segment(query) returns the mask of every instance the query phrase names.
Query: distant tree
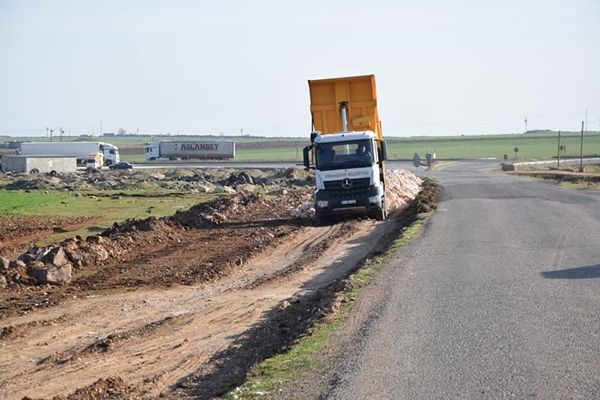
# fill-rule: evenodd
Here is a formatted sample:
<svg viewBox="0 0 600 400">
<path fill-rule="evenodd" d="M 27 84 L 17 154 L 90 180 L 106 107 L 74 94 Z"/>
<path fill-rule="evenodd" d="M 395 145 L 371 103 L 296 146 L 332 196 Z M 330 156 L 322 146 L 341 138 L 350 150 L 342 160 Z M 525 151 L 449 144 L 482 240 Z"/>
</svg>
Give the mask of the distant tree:
<svg viewBox="0 0 600 400">
<path fill-rule="evenodd" d="M 123 128 L 120 128 L 117 130 L 117 134 L 120 135 L 125 135 L 127 132 L 127 130 Z"/>
</svg>

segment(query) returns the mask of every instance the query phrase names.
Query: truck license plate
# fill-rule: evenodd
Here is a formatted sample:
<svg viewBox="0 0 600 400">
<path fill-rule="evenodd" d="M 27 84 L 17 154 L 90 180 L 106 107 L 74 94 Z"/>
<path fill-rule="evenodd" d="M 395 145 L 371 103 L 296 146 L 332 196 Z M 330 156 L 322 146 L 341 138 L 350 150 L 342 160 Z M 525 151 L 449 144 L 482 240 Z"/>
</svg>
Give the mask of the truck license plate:
<svg viewBox="0 0 600 400">
<path fill-rule="evenodd" d="M 356 200 L 352 199 L 353 200 L 343 200 L 342 199 L 341 204 L 344 205 L 356 204 Z"/>
</svg>

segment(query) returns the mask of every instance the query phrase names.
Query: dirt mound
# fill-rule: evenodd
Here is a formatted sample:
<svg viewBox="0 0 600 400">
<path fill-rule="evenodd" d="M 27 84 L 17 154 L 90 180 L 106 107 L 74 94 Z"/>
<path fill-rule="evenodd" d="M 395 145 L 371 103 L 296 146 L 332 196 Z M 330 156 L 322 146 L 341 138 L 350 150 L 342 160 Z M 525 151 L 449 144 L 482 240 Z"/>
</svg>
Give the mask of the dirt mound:
<svg viewBox="0 0 600 400">
<path fill-rule="evenodd" d="M 310 197 L 308 191 L 282 190 L 264 196 L 244 189 L 235 195 L 216 199 L 209 203 L 201 204 L 167 217 L 157 218 L 153 217 L 116 223 L 110 228 L 98 235 L 71 238 L 59 243 L 43 247 L 33 247 L 0 269 L 0 278 L 7 289 L 3 295 L 0 291 L 0 315 L 28 311 L 35 308 L 54 305 L 64 297 L 65 291 L 74 295 L 83 291 L 112 289 L 128 287 L 185 285 L 216 280 L 242 267 L 246 261 L 273 245 L 280 243 L 289 235 L 302 227 L 304 223 L 289 219 L 289 211 Z"/>
<path fill-rule="evenodd" d="M 77 390 L 66 397 L 62 396 L 57 396 L 53 397 L 53 400 L 122 400 L 140 398 L 121 377 L 110 377 L 108 378 L 102 378 L 88 386 Z"/>
<path fill-rule="evenodd" d="M 101 173 L 79 173 L 59 174 L 55 176 L 22 174 L 7 176 L 0 180 L 0 188 L 8 190 L 49 190 L 70 191 L 103 190 L 163 190 L 184 191 L 196 193 L 222 193 L 225 187 L 236 187 L 240 185 L 247 185 L 299 187 L 305 186 L 312 181 L 312 176 L 309 172 L 292 168 L 286 169 L 250 169 L 242 171 L 238 169 L 171 169 L 166 169 L 159 172 L 149 170 L 106 170 Z"/>
<path fill-rule="evenodd" d="M 389 212 L 393 212 L 405 208 L 417 195 L 421 189 L 422 180 L 411 172 L 407 170 L 399 169 L 391 169 L 386 171 L 386 200 Z"/>
<path fill-rule="evenodd" d="M 51 233 L 66 232 L 78 228 L 93 221 L 95 218 L 84 217 L 64 218 L 37 216 L 13 215 L 0 215 L 0 256 L 10 256 L 18 252 L 25 251 L 29 244 Z"/>
</svg>

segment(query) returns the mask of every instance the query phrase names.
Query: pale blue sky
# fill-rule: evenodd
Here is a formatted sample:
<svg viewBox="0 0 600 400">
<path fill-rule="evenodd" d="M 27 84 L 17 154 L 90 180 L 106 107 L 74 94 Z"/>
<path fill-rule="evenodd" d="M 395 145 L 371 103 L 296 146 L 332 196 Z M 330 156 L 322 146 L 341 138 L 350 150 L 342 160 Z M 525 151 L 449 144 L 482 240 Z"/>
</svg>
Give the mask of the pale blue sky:
<svg viewBox="0 0 600 400">
<path fill-rule="evenodd" d="M 443 0 L 401 1 L 293 1 L 77 1 L 0 0 L 0 134 L 45 134 L 45 128 L 62 126 L 74 133 L 98 131 L 101 119 L 105 131 L 116 131 L 120 126 L 130 131 L 204 133 L 250 134 L 273 136 L 308 136 L 310 127 L 307 79 L 375 73 L 377 79 L 380 111 L 385 135 L 403 135 L 502 133 L 524 131 L 524 118 L 528 116 L 529 128 L 577 130 L 587 107 L 591 129 L 599 130 L 600 106 L 600 0 L 528 1 Z"/>
</svg>

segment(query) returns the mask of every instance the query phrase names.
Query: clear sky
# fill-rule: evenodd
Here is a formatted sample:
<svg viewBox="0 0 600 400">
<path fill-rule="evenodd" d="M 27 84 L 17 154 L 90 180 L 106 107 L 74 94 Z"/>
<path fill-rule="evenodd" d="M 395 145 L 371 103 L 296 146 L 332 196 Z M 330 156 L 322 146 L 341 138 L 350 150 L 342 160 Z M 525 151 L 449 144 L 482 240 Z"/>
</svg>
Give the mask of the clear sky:
<svg viewBox="0 0 600 400">
<path fill-rule="evenodd" d="M 522 132 L 526 116 L 529 129 L 577 130 L 588 108 L 589 130 L 600 129 L 600 0 L 504 0 L 326 1 L 308 0 L 130 1 L 126 0 L 68 1 L 0 0 L 0 134 L 45 134 L 45 127 L 62 127 L 73 133 L 99 133 L 100 120 L 106 133 L 122 127 L 131 132 L 225 133 L 276 136 L 308 136 L 310 129 L 307 79 L 375 73 L 377 79 L 380 113 L 385 134 L 393 136 Z"/>
</svg>

